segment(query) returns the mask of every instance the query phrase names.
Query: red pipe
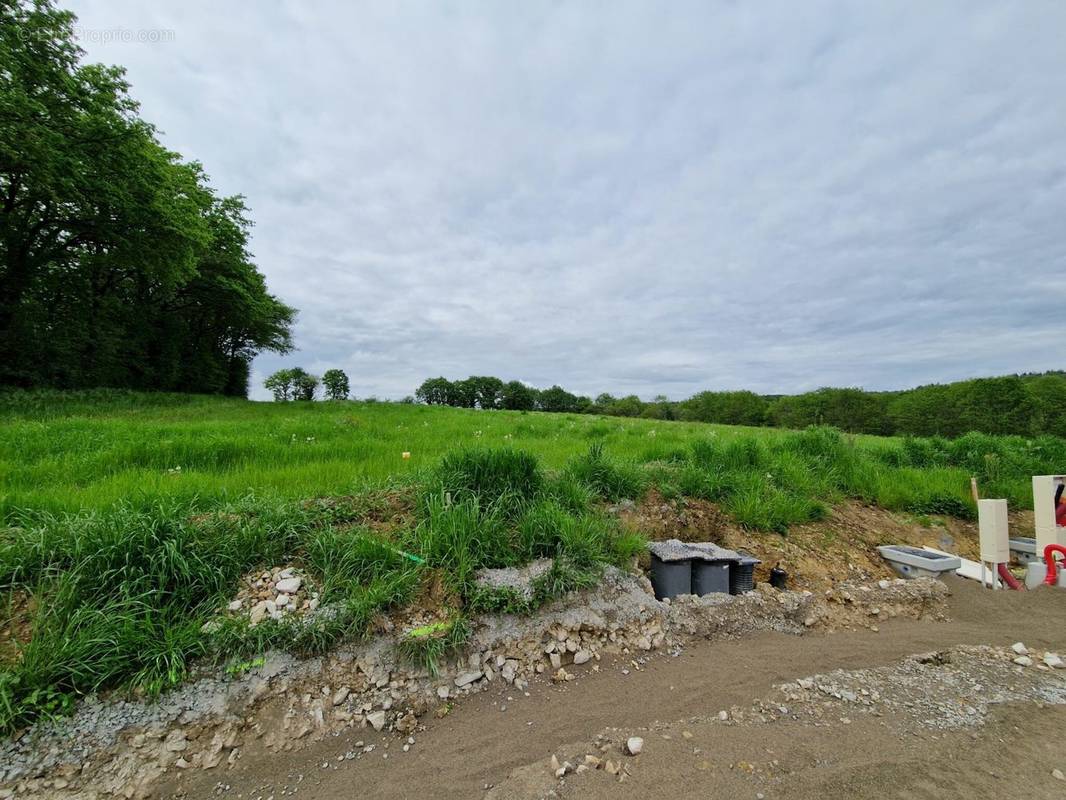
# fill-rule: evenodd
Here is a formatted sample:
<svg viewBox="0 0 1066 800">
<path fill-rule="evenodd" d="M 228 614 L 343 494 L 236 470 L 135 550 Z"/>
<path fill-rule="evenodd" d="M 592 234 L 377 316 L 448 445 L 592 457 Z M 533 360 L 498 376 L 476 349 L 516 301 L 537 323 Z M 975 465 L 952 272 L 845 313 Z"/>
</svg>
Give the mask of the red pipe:
<svg viewBox="0 0 1066 800">
<path fill-rule="evenodd" d="M 998 573 L 1003 582 L 1013 590 L 1023 590 L 1024 586 L 1019 582 L 1007 568 L 1006 564 L 1000 563 L 997 565 L 998 569 Z"/>
<path fill-rule="evenodd" d="M 1056 551 L 1061 554 L 1066 558 L 1066 546 L 1054 543 L 1046 546 L 1044 550 L 1044 557 L 1047 568 L 1047 572 L 1044 583 L 1051 586 L 1056 585 L 1057 579 L 1057 566 L 1053 555 Z"/>
</svg>

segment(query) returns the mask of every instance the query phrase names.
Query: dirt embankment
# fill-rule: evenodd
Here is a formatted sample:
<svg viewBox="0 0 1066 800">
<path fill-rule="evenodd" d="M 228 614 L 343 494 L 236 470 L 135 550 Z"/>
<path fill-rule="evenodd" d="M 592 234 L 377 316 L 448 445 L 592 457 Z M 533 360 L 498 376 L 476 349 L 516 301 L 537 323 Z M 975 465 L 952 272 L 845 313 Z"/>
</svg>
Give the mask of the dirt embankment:
<svg viewBox="0 0 1066 800">
<path fill-rule="evenodd" d="M 746 530 L 735 524 L 714 503 L 692 498 L 666 500 L 654 490 L 638 505 L 627 504 L 611 507 L 626 526 L 656 540 L 675 538 L 685 541 L 710 541 L 728 548 L 745 550 L 763 561 L 756 571 L 756 580 L 767 581 L 770 568 L 779 563 L 789 574 L 792 587 L 822 591 L 844 581 L 867 582 L 896 576 L 879 555 L 877 546 L 887 544 L 930 546 L 976 560 L 979 556 L 977 526 L 973 523 L 948 517 L 914 517 L 851 501 L 832 507 L 825 520 L 792 527 L 786 535 Z M 1020 512 L 1011 515 L 1011 535 L 1032 535 L 1032 513 Z"/>
<path fill-rule="evenodd" d="M 692 637 L 725 640 L 768 630 L 796 634 L 825 627 L 839 627 L 898 617 L 942 618 L 947 591 L 937 581 L 888 581 L 873 587 L 843 587 L 826 597 L 806 592 L 778 592 L 767 588 L 741 596 L 684 597 L 671 604 L 656 601 L 645 578 L 610 570 L 598 588 L 559 600 L 529 617 L 498 615 L 480 619 L 464 655 L 433 675 L 404 661 L 393 638 L 382 634 L 368 643 L 343 646 L 327 656 L 301 661 L 277 652 L 244 666 L 246 671 L 232 676 L 217 669 L 151 703 L 113 698 L 85 703 L 73 717 L 56 724 L 40 723 L 18 740 L 0 743 L 0 790 L 11 789 L 26 797 L 149 797 L 159 780 L 169 774 L 226 774 L 251 747 L 279 754 L 303 751 L 318 742 L 357 731 L 365 735 L 384 733 L 412 737 L 432 718 L 449 714 L 455 705 L 498 687 L 523 696 L 535 680 L 564 685 L 612 660 L 623 659 L 625 670 L 640 671 L 658 652 L 677 651 Z M 365 744 L 348 750 L 357 761 L 370 753 Z"/>
</svg>

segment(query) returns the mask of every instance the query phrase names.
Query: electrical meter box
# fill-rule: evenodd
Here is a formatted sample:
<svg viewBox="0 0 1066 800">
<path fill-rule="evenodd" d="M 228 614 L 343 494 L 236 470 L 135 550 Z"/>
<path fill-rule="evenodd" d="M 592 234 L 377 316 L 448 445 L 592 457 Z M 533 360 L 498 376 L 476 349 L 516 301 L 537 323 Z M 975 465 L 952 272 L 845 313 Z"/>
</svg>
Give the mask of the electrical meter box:
<svg viewBox="0 0 1066 800">
<path fill-rule="evenodd" d="M 1050 544 L 1066 545 L 1066 526 L 1060 526 L 1056 524 L 1057 503 L 1066 499 L 1063 488 L 1066 484 L 1066 475 L 1046 475 L 1044 476 L 1033 476 L 1032 481 L 1034 501 L 1034 512 L 1036 547 L 1036 557 L 1042 561 L 1045 547 Z"/>
<path fill-rule="evenodd" d="M 1010 562 L 1010 548 L 1008 526 L 1008 508 L 1006 499 L 982 499 L 978 501 L 980 557 L 982 562 L 998 564 Z"/>
</svg>

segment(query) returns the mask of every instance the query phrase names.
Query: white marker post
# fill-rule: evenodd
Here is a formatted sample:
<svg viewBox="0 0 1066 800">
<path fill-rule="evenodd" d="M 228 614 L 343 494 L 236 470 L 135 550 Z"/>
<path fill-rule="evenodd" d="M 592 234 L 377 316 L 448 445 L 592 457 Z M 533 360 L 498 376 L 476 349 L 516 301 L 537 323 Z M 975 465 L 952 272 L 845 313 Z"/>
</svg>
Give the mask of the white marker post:
<svg viewBox="0 0 1066 800">
<path fill-rule="evenodd" d="M 998 588 L 998 565 L 1008 563 L 1010 558 L 1009 547 L 1008 508 L 1006 499 L 982 499 L 978 501 L 980 558 L 981 562 L 981 581 L 984 586 L 986 565 L 991 572 L 989 585 L 994 589 Z"/>
</svg>

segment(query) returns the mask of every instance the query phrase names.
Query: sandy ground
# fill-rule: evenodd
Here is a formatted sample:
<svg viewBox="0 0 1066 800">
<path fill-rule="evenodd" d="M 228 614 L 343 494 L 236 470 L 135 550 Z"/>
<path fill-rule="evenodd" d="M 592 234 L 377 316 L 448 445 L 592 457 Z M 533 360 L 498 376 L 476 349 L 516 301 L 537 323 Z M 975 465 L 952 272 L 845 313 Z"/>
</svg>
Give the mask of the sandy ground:
<svg viewBox="0 0 1066 800">
<path fill-rule="evenodd" d="M 693 642 L 677 655 L 659 654 L 638 670 L 624 663 L 602 663 L 597 674 L 579 667 L 580 679 L 567 684 L 533 683 L 527 697 L 504 685 L 470 698 L 441 719 L 429 718 L 407 753 L 401 749 L 406 740 L 358 729 L 290 753 L 273 753 L 250 743 L 233 769 L 176 774 L 160 787 L 159 797 L 265 799 L 292 796 L 330 800 L 357 797 L 391 798 L 518 797 L 556 796 L 577 798 L 714 797 L 758 798 L 897 797 L 1066 797 L 1066 784 L 1050 774 L 1055 767 L 1066 772 L 1066 707 L 1018 703 L 995 706 L 982 726 L 951 731 L 909 730 L 891 715 L 867 716 L 815 726 L 785 720 L 771 725 L 718 725 L 717 712 L 773 695 L 773 685 L 816 673 L 890 665 L 911 654 L 963 644 L 1007 645 L 1022 639 L 1029 647 L 1066 652 L 1066 593 L 1049 590 L 1025 593 L 983 591 L 973 583 L 952 578 L 951 623 L 891 622 L 879 630 L 806 635 L 766 634 L 731 642 Z M 640 756 L 624 759 L 630 773 L 622 782 L 600 769 L 569 776 L 560 785 L 546 764 L 553 754 L 594 752 L 598 734 L 615 738 L 639 734 L 647 742 Z"/>
</svg>

